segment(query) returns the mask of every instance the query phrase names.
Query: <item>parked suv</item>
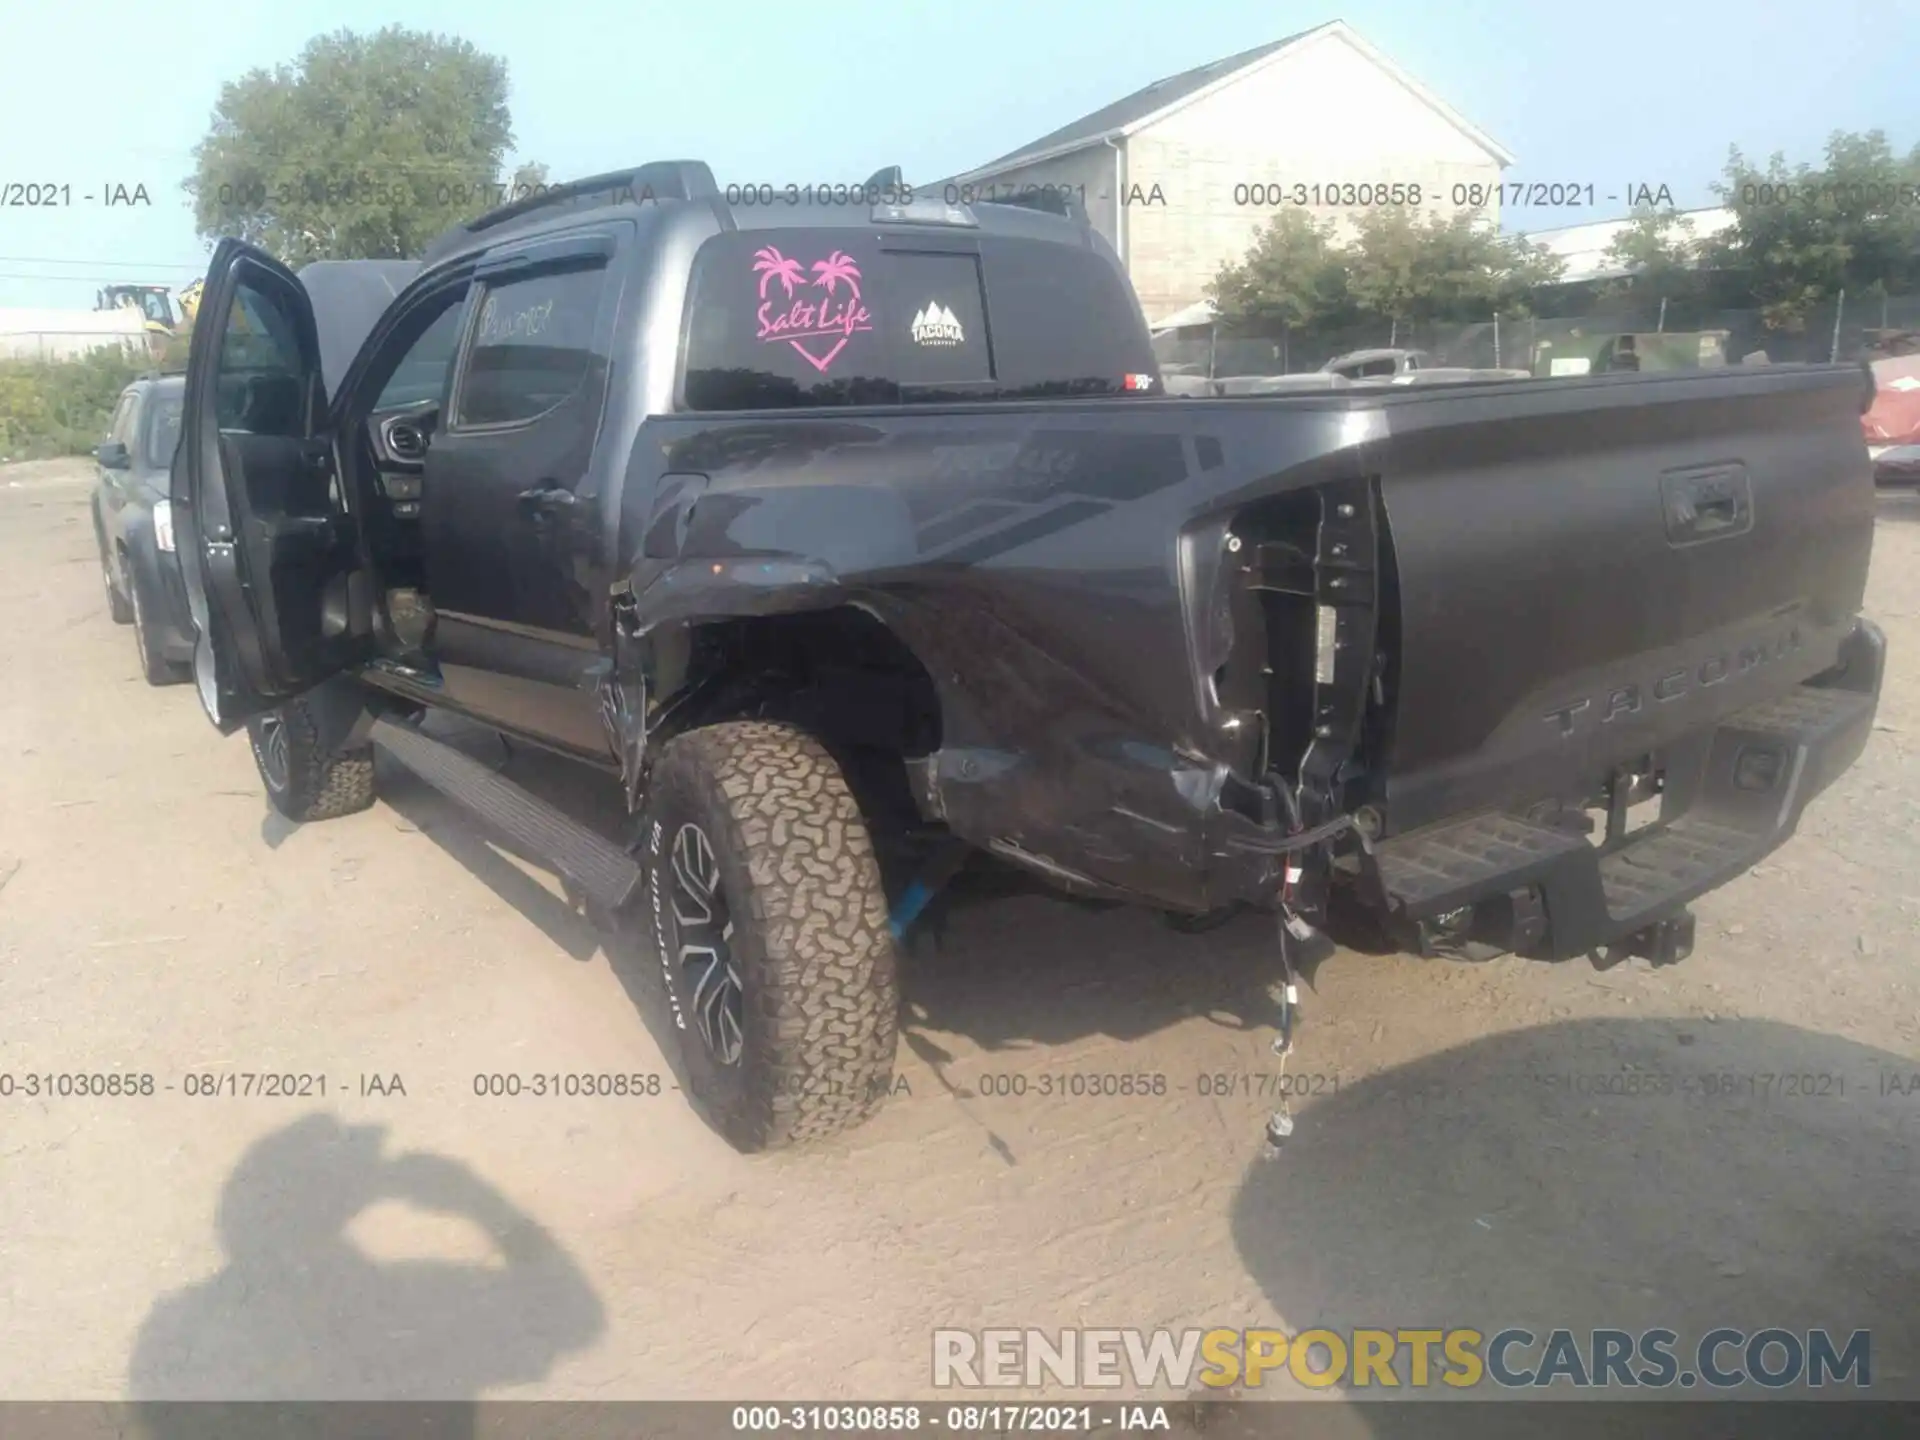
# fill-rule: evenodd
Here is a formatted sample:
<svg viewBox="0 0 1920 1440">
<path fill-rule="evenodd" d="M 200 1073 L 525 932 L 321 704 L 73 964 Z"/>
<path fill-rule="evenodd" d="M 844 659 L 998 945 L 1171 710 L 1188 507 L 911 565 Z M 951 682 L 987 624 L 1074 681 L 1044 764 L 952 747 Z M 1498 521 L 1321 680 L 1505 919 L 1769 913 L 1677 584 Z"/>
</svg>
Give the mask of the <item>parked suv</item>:
<svg viewBox="0 0 1920 1440">
<path fill-rule="evenodd" d="M 1422 954 L 1683 958 L 1693 944 L 1688 902 L 1764 857 L 1865 744 L 1881 684 L 1883 640 L 1860 615 L 1875 501 L 1858 423 L 1872 390 L 1854 367 L 1797 367 L 1182 399 L 1163 397 L 1141 311 L 1112 250 L 1069 202 L 952 204 L 884 177 L 843 197 L 728 206 L 702 163 L 669 162 L 579 183 L 494 212 L 436 241 L 336 380 L 315 318 L 352 312 L 252 247 L 226 240 L 215 252 L 194 339 L 174 502 L 204 707 L 224 732 L 247 726 L 271 803 L 298 821 L 341 815 L 372 803 L 374 742 L 566 876 L 581 898 L 655 942 L 689 1091 L 732 1142 L 749 1151 L 832 1133 L 867 1116 L 889 1089 L 896 1025 L 895 941 L 957 849 L 985 851 L 1066 891 L 1204 919 L 1247 905 L 1277 914 L 1276 969 L 1325 944 L 1320 919 L 1344 895 Z M 598 768 L 635 817 L 626 846 L 592 832 L 410 722 L 435 709 L 458 713 Z"/>
<path fill-rule="evenodd" d="M 146 377 L 127 386 L 118 399 L 105 441 L 93 451 L 99 468 L 91 507 L 100 567 L 110 615 L 116 623 L 131 624 L 144 677 L 151 685 L 171 684 L 186 678 L 193 651 L 193 630 L 177 560 L 169 494 L 169 470 L 179 438 L 185 382 L 183 377 Z"/>
</svg>

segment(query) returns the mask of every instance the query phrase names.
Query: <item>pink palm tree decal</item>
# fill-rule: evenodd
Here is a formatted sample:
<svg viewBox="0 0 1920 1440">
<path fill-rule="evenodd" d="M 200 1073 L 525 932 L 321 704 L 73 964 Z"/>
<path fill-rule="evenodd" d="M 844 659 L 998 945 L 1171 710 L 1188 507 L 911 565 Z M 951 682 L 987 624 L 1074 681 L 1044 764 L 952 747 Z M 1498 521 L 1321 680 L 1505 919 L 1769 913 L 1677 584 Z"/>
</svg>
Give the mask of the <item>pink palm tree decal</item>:
<svg viewBox="0 0 1920 1440">
<path fill-rule="evenodd" d="M 804 278 L 804 270 L 801 262 L 785 257 L 775 247 L 769 246 L 756 251 L 754 269 L 759 276 L 759 298 L 764 300 L 770 280 L 778 279 L 783 286 L 786 296 L 791 299 L 796 284 Z"/>
<path fill-rule="evenodd" d="M 854 301 L 860 298 L 860 272 L 855 261 L 843 252 L 834 250 L 827 259 L 814 262 L 812 269 L 814 273 L 814 283 L 825 288 L 829 295 L 835 294 L 837 282 L 844 281 L 849 285 Z"/>
</svg>

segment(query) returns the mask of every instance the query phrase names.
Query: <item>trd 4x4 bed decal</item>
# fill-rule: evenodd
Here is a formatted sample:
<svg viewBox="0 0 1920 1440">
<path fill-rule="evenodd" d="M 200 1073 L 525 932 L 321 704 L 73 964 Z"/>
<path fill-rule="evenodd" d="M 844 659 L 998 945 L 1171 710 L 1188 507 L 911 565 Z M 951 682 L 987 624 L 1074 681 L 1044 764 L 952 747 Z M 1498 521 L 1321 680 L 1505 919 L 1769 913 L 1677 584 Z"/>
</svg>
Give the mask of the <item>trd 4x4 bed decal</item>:
<svg viewBox="0 0 1920 1440">
<path fill-rule="evenodd" d="M 839 249 L 809 266 L 768 245 L 755 253 L 753 271 L 759 276 L 758 339 L 764 343 L 787 343 L 823 374 L 855 333 L 873 330 L 870 312 L 861 302 L 860 271 L 856 261 Z M 777 301 L 767 299 L 769 284 L 779 284 L 789 307 L 783 312 L 776 312 Z M 843 299 L 838 293 L 844 284 L 848 294 Z"/>
</svg>

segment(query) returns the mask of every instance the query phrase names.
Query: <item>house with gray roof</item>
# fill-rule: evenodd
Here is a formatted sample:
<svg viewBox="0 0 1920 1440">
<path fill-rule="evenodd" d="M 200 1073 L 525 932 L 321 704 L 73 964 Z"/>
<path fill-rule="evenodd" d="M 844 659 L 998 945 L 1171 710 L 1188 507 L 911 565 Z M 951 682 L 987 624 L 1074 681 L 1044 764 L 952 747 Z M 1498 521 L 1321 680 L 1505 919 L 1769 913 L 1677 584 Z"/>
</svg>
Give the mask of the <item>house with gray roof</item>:
<svg viewBox="0 0 1920 1440">
<path fill-rule="evenodd" d="M 1300 208 L 1343 227 L 1368 205 L 1404 202 L 1418 186 L 1422 211 L 1438 213 L 1477 206 L 1498 221 L 1497 184 L 1513 155 L 1342 21 L 1334 21 L 1157 81 L 948 182 L 988 193 L 1051 185 L 1069 191 L 1125 262 L 1151 323 L 1197 303 L 1220 265 L 1243 256 L 1261 229 L 1285 208 Z"/>
</svg>

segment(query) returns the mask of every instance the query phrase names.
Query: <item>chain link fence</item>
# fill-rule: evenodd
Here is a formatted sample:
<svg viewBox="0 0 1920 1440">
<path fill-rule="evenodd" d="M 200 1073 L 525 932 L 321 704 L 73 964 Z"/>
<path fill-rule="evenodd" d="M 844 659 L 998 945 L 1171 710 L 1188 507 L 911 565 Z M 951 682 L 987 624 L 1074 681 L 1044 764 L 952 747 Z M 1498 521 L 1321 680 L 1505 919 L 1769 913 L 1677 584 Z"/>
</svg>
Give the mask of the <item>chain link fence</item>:
<svg viewBox="0 0 1920 1440">
<path fill-rule="evenodd" d="M 1635 352 L 1640 370 L 1652 371 L 1736 364 L 1760 354 L 1770 363 L 1850 361 L 1877 356 L 1909 331 L 1920 343 L 1920 295 L 1828 304 L 1816 310 L 1798 333 L 1767 329 L 1760 309 L 1662 312 L 1659 308 L 1628 309 L 1570 317 L 1488 317 L 1483 321 L 1418 324 L 1381 320 L 1335 330 L 1252 335 L 1190 327 L 1156 336 L 1154 346 L 1164 373 L 1209 377 L 1292 375 L 1317 370 L 1333 359 L 1366 348 L 1401 348 L 1425 352 L 1430 366 L 1521 369 L 1542 376 L 1589 373 L 1608 368 L 1622 348 Z"/>
</svg>

